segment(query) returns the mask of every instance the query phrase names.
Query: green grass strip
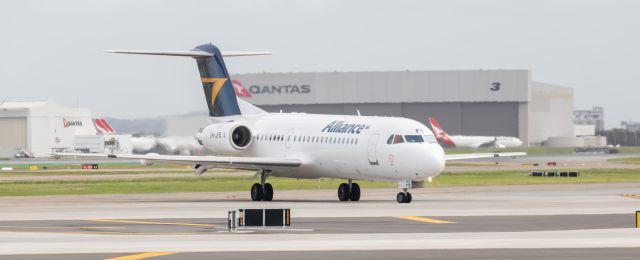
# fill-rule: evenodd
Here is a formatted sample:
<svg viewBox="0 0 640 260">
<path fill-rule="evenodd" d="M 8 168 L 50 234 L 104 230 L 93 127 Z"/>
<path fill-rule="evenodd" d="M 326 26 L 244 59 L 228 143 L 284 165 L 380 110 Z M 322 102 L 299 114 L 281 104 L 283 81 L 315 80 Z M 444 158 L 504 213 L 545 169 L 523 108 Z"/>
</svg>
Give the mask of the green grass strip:
<svg viewBox="0 0 640 260">
<path fill-rule="evenodd" d="M 257 181 L 246 177 L 224 177 L 206 176 L 208 177 L 176 178 L 150 178 L 130 180 L 91 180 L 45 181 L 18 181 L 0 184 L 0 196 L 67 195 L 104 194 L 164 193 L 187 192 L 214 192 L 237 191 L 248 191 L 251 185 Z M 619 182 L 640 182 L 640 171 L 631 169 L 617 169 L 613 170 L 589 170 L 581 171 L 581 176 L 576 178 L 570 177 L 529 177 L 526 171 L 465 172 L 461 173 L 445 173 L 438 177 L 431 183 L 426 186 L 467 186 L 490 185 L 540 184 L 563 183 L 596 183 Z M 272 177 L 268 180 L 276 190 L 336 189 L 344 180 L 332 179 L 310 180 L 302 180 Z M 362 188 L 373 188 L 396 187 L 396 183 L 380 182 L 358 181 Z"/>
</svg>

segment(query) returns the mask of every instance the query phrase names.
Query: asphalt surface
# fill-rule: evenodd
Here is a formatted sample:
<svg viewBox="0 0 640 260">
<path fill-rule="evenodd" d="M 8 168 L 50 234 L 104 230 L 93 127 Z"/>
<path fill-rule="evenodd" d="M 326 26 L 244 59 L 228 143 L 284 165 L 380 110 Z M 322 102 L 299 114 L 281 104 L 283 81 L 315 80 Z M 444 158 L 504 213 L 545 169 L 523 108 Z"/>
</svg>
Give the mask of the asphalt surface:
<svg viewBox="0 0 640 260">
<path fill-rule="evenodd" d="M 371 260 L 384 259 L 492 259 L 498 260 L 503 259 L 518 259 L 522 260 L 533 259 L 583 260 L 618 259 L 636 259 L 640 254 L 640 248 L 568 248 L 566 249 L 487 249 L 465 250 L 397 250 L 367 251 L 309 251 L 295 252 L 287 251 L 265 252 L 209 252 L 187 253 L 173 253 L 155 257 L 153 259 L 161 260 L 184 259 L 195 260 L 228 259 L 232 260 L 241 259 L 253 260 L 257 259 L 264 260 L 299 259 L 321 260 L 332 259 L 340 260 L 355 259 Z M 4 260 L 33 260 L 37 259 L 60 260 L 81 260 L 116 259 L 120 257 L 133 257 L 141 253 L 128 253 L 124 254 L 75 254 L 0 256 Z"/>
<path fill-rule="evenodd" d="M 236 231 L 260 234 L 285 233 L 344 234 L 389 233 L 437 233 L 472 232 L 514 232 L 593 229 L 626 228 L 635 226 L 635 214 L 591 214 L 589 215 L 550 215 L 528 216 L 414 216 L 414 218 L 396 217 L 372 217 L 332 218 L 293 218 L 288 231 L 277 228 L 260 229 L 262 228 L 239 229 Z M 227 219 L 98 219 L 92 220 L 9 221 L 0 221 L 0 231 L 17 232 L 39 232 L 84 234 L 105 234 L 138 235 L 161 234 L 200 234 L 223 233 L 228 231 Z"/>
<path fill-rule="evenodd" d="M 365 189 L 360 202 L 338 202 L 334 190 L 277 191 L 274 202 L 251 202 L 247 192 L 107 195 L 78 196 L 0 197 L 0 259 L 119 259 L 224 259 L 287 259 L 292 258 L 315 259 L 512 259 L 516 258 L 589 259 L 632 259 L 639 254 L 640 232 L 635 226 L 635 211 L 640 209 L 640 186 L 636 183 L 617 183 L 613 184 L 578 184 L 435 188 L 412 190 L 414 201 L 409 204 L 399 204 L 394 201 L 396 189 Z M 227 211 L 241 208 L 291 208 L 293 225 L 287 230 L 242 230 L 228 233 L 226 226 Z"/>
</svg>

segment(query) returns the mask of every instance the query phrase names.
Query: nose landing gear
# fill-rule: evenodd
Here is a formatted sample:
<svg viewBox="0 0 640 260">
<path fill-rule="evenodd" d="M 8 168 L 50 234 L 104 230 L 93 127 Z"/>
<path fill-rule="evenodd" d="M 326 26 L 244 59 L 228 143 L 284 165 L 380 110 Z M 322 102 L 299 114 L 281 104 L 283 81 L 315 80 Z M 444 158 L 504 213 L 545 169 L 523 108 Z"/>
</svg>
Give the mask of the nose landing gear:
<svg viewBox="0 0 640 260">
<path fill-rule="evenodd" d="M 347 185 L 347 183 L 343 183 L 339 185 L 338 192 L 338 197 L 340 201 L 359 201 L 361 193 L 360 188 L 358 184 L 353 182 L 350 178 Z"/>
<path fill-rule="evenodd" d="M 411 193 L 408 192 L 409 189 L 413 188 L 413 182 L 410 180 L 401 180 L 399 181 L 398 182 L 398 188 L 402 189 L 402 192 L 398 193 L 396 197 L 398 203 L 409 203 L 412 201 L 412 197 Z M 422 185 L 418 185 L 415 187 L 424 187 L 423 183 Z M 416 182 L 417 185 L 420 182 Z"/>
<path fill-rule="evenodd" d="M 254 183 L 251 188 L 251 197 L 252 201 L 272 201 L 273 197 L 273 188 L 271 184 L 266 182 L 267 177 L 269 176 L 271 172 L 262 170 L 259 172 L 261 179 L 261 183 Z"/>
<path fill-rule="evenodd" d="M 412 197 L 411 193 L 408 192 L 407 189 L 403 189 L 403 192 L 398 193 L 397 196 L 397 202 L 400 203 L 409 203 L 412 201 Z"/>
</svg>

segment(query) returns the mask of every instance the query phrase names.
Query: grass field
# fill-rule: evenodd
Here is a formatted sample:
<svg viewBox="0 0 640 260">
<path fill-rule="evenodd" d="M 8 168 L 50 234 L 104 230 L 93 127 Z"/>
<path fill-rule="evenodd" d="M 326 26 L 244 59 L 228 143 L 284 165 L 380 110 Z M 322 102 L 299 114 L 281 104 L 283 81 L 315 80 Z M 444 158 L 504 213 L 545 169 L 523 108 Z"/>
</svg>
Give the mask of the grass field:
<svg viewBox="0 0 640 260">
<path fill-rule="evenodd" d="M 188 192 L 248 191 L 250 187 L 255 181 L 247 177 L 222 177 L 208 176 L 206 177 L 182 178 L 153 178 L 133 180 L 83 181 L 18 181 L 0 184 L 0 196 L 66 195 L 101 194 L 163 193 Z M 618 169 L 620 170 L 587 170 L 581 172 L 581 176 L 577 178 L 555 177 L 529 177 L 525 171 L 470 172 L 460 173 L 444 173 L 426 186 L 467 186 L 490 185 L 540 184 L 563 183 L 640 182 L 640 171 L 636 170 Z M 307 189 L 336 189 L 344 180 L 333 179 L 309 180 L 299 180 L 273 177 L 268 180 L 276 190 Z M 358 181 L 362 188 L 396 187 L 396 183 Z"/>
</svg>

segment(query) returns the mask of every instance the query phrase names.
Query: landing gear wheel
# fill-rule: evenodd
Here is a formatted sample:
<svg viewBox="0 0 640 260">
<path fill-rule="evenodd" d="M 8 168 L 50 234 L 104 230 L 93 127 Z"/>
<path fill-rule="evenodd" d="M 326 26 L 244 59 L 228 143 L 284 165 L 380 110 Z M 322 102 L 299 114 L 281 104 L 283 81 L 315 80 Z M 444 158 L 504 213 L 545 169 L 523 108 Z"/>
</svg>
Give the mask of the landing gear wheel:
<svg viewBox="0 0 640 260">
<path fill-rule="evenodd" d="M 252 201 L 259 201 L 263 199 L 264 195 L 263 190 L 260 184 L 256 183 L 254 183 L 251 188 L 251 197 Z"/>
<path fill-rule="evenodd" d="M 407 197 L 404 192 L 401 192 L 397 194 L 397 202 L 400 203 L 405 203 L 405 201 Z"/>
<path fill-rule="evenodd" d="M 406 202 L 404 203 L 410 203 L 412 201 L 412 197 L 411 193 L 407 192 L 406 195 Z"/>
<path fill-rule="evenodd" d="M 351 187 L 350 196 L 350 200 L 353 201 L 359 201 L 360 197 L 361 194 L 359 185 L 356 183 L 352 183 Z"/>
<path fill-rule="evenodd" d="M 264 194 L 263 200 L 266 201 L 272 201 L 273 197 L 273 188 L 271 184 L 270 183 L 266 183 L 264 186 L 264 191 L 263 196 Z"/>
<path fill-rule="evenodd" d="M 338 192 L 338 196 L 340 201 L 348 201 L 350 198 L 350 194 L 349 185 L 345 183 L 343 183 L 339 185 Z"/>
</svg>

